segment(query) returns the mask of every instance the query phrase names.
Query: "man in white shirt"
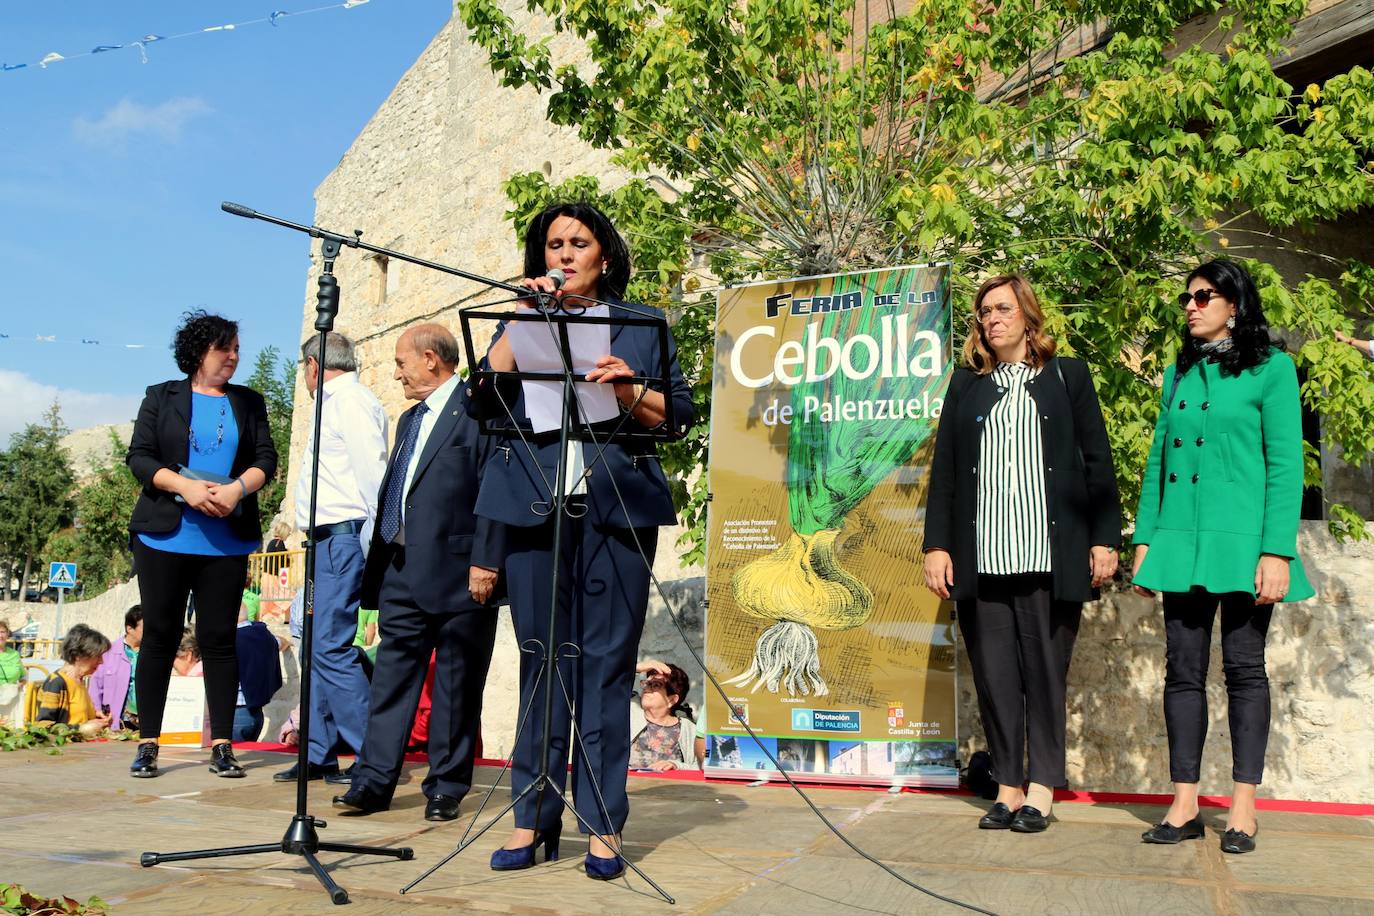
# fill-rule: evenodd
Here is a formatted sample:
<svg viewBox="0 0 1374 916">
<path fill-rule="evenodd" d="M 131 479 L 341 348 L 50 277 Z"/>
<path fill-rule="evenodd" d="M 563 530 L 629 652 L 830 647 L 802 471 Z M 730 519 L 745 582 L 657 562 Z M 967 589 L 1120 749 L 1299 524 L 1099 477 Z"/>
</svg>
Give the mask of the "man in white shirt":
<svg viewBox="0 0 1374 916">
<path fill-rule="evenodd" d="M 352 770 L 340 772 L 334 748 L 340 739 L 356 752 L 362 749 L 367 724 L 369 685 L 355 646 L 365 555 L 377 513 L 377 494 L 386 469 L 388 418 L 378 398 L 358 381 L 354 344 L 342 334 L 329 332 L 325 346 L 320 462 L 315 528 L 310 528 L 311 465 L 314 443 L 308 444 L 298 471 L 295 493 L 296 524 L 316 545 L 309 746 L 309 778 L 322 778 L 331 783 L 348 783 Z M 313 398 L 317 396 L 318 336 L 312 336 L 302 347 L 306 385 Z M 278 781 L 295 780 L 298 769 L 294 766 L 273 776 Z"/>
</svg>

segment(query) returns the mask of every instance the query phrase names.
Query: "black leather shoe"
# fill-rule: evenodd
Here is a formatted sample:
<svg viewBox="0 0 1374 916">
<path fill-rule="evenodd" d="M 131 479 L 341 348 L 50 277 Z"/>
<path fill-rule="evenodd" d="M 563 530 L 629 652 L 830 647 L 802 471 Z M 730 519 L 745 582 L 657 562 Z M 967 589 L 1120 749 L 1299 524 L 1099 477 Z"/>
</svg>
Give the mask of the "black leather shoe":
<svg viewBox="0 0 1374 916">
<path fill-rule="evenodd" d="M 1006 804 L 997 801 L 985 815 L 980 818 L 977 826 L 981 829 L 1007 829 L 1012 825 L 1014 814 Z"/>
<path fill-rule="evenodd" d="M 372 790 L 364 786 L 352 786 L 347 793 L 334 797 L 332 801 L 333 807 L 354 812 L 360 815 L 367 815 L 382 811 L 388 810 L 390 806 L 390 799 L 384 798 Z"/>
<path fill-rule="evenodd" d="M 460 799 L 444 795 L 437 795 L 428 799 L 425 809 L 424 816 L 426 821 L 454 821 L 458 816 L 460 804 Z"/>
<path fill-rule="evenodd" d="M 217 776 L 227 778 L 241 778 L 245 776 L 245 769 L 239 764 L 234 755 L 232 744 L 224 742 L 212 746 L 211 753 L 211 759 L 209 767 L 210 772 Z"/>
<path fill-rule="evenodd" d="M 1009 827 L 1013 832 L 1026 833 L 1044 832 L 1048 826 L 1048 819 L 1037 808 L 1027 805 L 1022 805 L 1012 818 Z"/>
<path fill-rule="evenodd" d="M 1162 821 L 1148 830 L 1142 833 L 1142 839 L 1145 843 L 1172 845 L 1187 839 L 1199 839 L 1205 835 L 1205 829 L 1199 815 L 1181 826 L 1174 826 L 1166 821 Z"/>
<path fill-rule="evenodd" d="M 312 781 L 320 779 L 332 774 L 337 774 L 339 770 L 337 763 L 325 765 L 310 763 L 307 769 L 307 779 Z M 298 774 L 298 763 L 287 769 L 273 774 L 273 780 L 279 782 L 295 782 Z"/>
<path fill-rule="evenodd" d="M 342 770 L 336 769 L 332 772 L 324 772 L 323 779 L 325 783 L 333 785 L 351 785 L 356 766 L 356 762 L 346 769 Z"/>
<path fill-rule="evenodd" d="M 136 757 L 130 767 L 130 775 L 137 778 L 152 778 L 159 775 L 157 762 L 159 746 L 155 740 L 139 744 Z"/>
<path fill-rule="evenodd" d="M 1222 837 L 1220 845 L 1222 852 L 1236 854 L 1250 853 L 1256 849 L 1255 837 L 1258 832 L 1258 824 L 1253 835 L 1236 829 L 1227 829 Z"/>
</svg>

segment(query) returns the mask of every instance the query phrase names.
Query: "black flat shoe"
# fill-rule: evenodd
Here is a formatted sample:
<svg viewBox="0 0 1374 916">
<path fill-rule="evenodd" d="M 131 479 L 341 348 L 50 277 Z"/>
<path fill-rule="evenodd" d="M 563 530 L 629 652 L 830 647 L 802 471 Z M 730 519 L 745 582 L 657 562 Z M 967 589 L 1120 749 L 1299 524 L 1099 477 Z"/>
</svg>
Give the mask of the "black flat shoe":
<svg viewBox="0 0 1374 916">
<path fill-rule="evenodd" d="M 338 774 L 339 770 L 337 763 L 325 765 L 310 763 L 307 768 L 307 779 L 311 781 Z M 296 782 L 298 771 L 298 763 L 285 770 L 279 771 L 273 774 L 273 780 L 279 782 Z"/>
<path fill-rule="evenodd" d="M 323 781 L 328 784 L 333 785 L 351 785 L 356 766 L 356 762 L 346 769 L 341 770 L 336 767 L 333 772 L 325 772 L 323 775 Z"/>
<path fill-rule="evenodd" d="M 1006 804 L 997 801 L 978 822 L 979 829 L 998 830 L 1010 828 L 1013 822 L 1014 814 Z"/>
<path fill-rule="evenodd" d="M 130 775 L 137 778 L 150 778 L 157 777 L 159 773 L 157 762 L 159 746 L 156 740 L 139 744 L 136 757 L 130 767 Z"/>
<path fill-rule="evenodd" d="M 428 821 L 454 821 L 458 816 L 460 804 L 460 799 L 445 795 L 437 795 L 428 799 L 423 817 Z"/>
<path fill-rule="evenodd" d="M 1036 833 L 1045 831 L 1048 826 L 1048 818 L 1037 809 L 1028 805 L 1023 805 L 1014 815 L 1009 826 L 1011 831 L 1021 833 Z"/>
<path fill-rule="evenodd" d="M 368 815 L 390 809 L 390 800 L 363 786 L 354 786 L 350 788 L 347 793 L 332 798 L 333 807 L 349 811 L 359 815 Z"/>
<path fill-rule="evenodd" d="M 1258 824 L 1253 835 L 1236 829 L 1227 829 L 1223 835 L 1220 845 L 1221 850 L 1226 853 L 1237 854 L 1249 853 L 1256 849 L 1255 837 L 1258 832 Z"/>
<path fill-rule="evenodd" d="M 1172 845 L 1188 839 L 1198 839 L 1204 837 L 1205 829 L 1199 815 L 1181 826 L 1174 826 L 1165 820 L 1142 833 L 1142 840 L 1147 843 L 1154 844 Z"/>
<path fill-rule="evenodd" d="M 241 778 L 245 776 L 245 769 L 239 764 L 234 755 L 232 744 L 226 742 L 213 745 L 211 751 L 210 772 L 217 776 L 227 778 Z"/>
</svg>

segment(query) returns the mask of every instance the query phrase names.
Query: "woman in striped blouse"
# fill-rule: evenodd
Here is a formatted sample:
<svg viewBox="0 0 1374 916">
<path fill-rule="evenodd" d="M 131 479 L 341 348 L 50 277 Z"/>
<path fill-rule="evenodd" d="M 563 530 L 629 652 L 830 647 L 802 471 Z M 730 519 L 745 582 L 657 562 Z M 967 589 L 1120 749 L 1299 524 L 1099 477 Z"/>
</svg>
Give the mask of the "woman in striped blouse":
<svg viewBox="0 0 1374 916">
<path fill-rule="evenodd" d="M 924 540 L 926 586 L 940 597 L 956 600 L 960 627 L 968 652 L 999 793 L 995 804 L 979 823 L 980 828 L 1035 832 L 1046 829 L 1054 788 L 1065 784 L 1065 700 L 1067 672 L 1084 602 L 1096 597 L 1096 588 L 1115 574 L 1121 534 L 1120 505 L 1109 443 L 1090 373 L 1082 361 L 1054 356 L 1056 343 L 1043 331 L 1043 313 L 1029 283 L 1018 274 L 991 277 L 978 291 L 973 302 L 973 325 L 964 346 L 964 366 L 953 374 L 942 410 L 928 489 Z"/>
</svg>

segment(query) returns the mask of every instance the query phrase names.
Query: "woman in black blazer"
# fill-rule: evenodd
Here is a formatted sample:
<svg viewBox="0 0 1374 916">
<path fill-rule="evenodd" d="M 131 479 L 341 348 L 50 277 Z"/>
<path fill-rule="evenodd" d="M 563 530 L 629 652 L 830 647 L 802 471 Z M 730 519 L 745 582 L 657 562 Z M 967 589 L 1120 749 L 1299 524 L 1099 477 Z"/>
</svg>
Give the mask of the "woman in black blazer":
<svg viewBox="0 0 1374 916">
<path fill-rule="evenodd" d="M 228 384 L 240 359 L 237 323 L 200 311 L 187 313 L 174 337 L 174 358 L 186 377 L 150 386 L 139 410 L 126 462 L 143 487 L 129 523 L 144 616 L 144 637 L 135 674 L 141 742 L 130 773 L 138 778 L 158 776 L 157 752 L 173 659 L 180 643 L 188 596 L 194 596 L 196 637 L 201 649 L 212 737 L 211 772 L 219 776 L 240 777 L 245 773 L 233 756 L 231 740 L 238 680 L 234 632 L 249 555 L 261 545 L 257 492 L 275 474 L 277 459 L 262 395 L 250 388 Z"/>
<path fill-rule="evenodd" d="M 1029 282 L 1017 274 L 993 277 L 978 290 L 973 303 L 974 324 L 964 346 L 965 367 L 955 370 L 943 405 L 929 483 L 924 546 L 926 584 L 937 596 L 956 600 L 961 632 L 967 647 L 999 792 L 997 800 L 979 827 L 1037 833 L 1045 829 L 1055 787 L 1065 785 L 1065 696 L 1067 673 L 1084 601 L 1096 598 L 1096 588 L 1115 574 L 1121 531 L 1120 507 L 1109 443 L 1089 370 L 1080 360 L 1054 357 L 1055 343 L 1043 330 L 1043 314 Z M 1029 754 L 1029 792 L 1023 792 L 1026 750 Z"/>
</svg>

